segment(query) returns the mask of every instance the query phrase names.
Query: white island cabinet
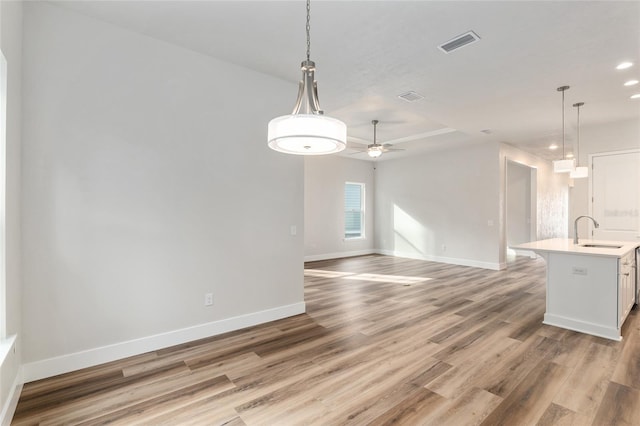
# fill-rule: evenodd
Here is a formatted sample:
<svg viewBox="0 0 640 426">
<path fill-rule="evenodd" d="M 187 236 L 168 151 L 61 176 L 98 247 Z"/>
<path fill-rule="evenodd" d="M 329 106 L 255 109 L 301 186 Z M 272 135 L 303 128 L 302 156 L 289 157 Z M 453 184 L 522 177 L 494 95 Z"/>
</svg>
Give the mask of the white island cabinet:
<svg viewBox="0 0 640 426">
<path fill-rule="evenodd" d="M 590 240 L 580 240 L 576 246 L 571 239 L 550 239 L 518 245 L 516 248 L 535 252 L 544 258 L 547 264 L 546 297 L 546 311 L 544 317 L 544 323 L 614 340 L 621 340 L 621 328 L 635 301 L 635 251 L 640 243 Z"/>
</svg>

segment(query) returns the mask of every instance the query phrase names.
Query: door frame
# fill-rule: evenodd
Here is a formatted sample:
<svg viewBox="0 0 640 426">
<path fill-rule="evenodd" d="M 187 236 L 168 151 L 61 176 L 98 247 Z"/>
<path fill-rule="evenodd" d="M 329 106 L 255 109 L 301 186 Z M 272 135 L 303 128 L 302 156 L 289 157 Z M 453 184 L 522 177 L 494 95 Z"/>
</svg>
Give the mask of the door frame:
<svg viewBox="0 0 640 426">
<path fill-rule="evenodd" d="M 589 215 L 593 217 L 593 176 L 594 170 L 593 165 L 593 161 L 595 157 L 601 157 L 613 155 L 619 155 L 635 153 L 640 153 L 640 148 L 638 149 L 629 149 L 623 150 L 602 152 L 589 154 L 589 167 L 590 171 L 588 179 L 588 207 Z M 592 221 L 588 221 L 588 232 L 592 239 L 593 238 L 594 230 Z"/>
<path fill-rule="evenodd" d="M 505 161 L 505 178 L 504 182 L 505 187 L 504 198 L 504 249 L 505 261 L 507 261 L 510 248 L 508 244 L 508 208 L 508 194 L 509 176 L 508 171 L 509 167 L 509 163 L 528 168 L 530 173 L 529 177 L 530 191 L 530 201 L 529 206 L 530 210 L 529 217 L 529 237 L 531 241 L 535 240 L 537 236 L 537 175 L 538 171 L 537 167 L 531 165 L 521 161 L 506 156 Z M 516 253 L 534 258 L 538 257 L 534 252 L 521 250 L 514 250 Z"/>
</svg>

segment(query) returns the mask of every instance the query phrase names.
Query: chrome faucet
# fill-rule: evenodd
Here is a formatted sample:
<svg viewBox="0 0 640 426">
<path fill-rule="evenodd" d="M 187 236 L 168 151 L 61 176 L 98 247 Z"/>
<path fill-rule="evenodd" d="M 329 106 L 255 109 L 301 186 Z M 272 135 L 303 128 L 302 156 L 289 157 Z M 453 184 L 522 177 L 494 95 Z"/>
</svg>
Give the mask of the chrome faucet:
<svg viewBox="0 0 640 426">
<path fill-rule="evenodd" d="M 597 228 L 599 227 L 599 224 L 593 217 L 585 215 L 584 215 L 577 217 L 574 222 L 574 233 L 573 244 L 576 245 L 578 244 L 578 231 L 577 224 L 579 219 L 584 217 L 592 220 L 596 229 Z"/>
</svg>

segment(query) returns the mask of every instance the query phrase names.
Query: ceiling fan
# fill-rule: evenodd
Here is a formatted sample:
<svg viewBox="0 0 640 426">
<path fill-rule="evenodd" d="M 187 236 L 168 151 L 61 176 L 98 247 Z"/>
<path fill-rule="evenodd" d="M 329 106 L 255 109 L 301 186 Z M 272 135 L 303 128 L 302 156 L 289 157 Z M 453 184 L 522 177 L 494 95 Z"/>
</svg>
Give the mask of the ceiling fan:
<svg viewBox="0 0 640 426">
<path fill-rule="evenodd" d="M 360 152 L 366 152 L 372 158 L 376 158 L 382 155 L 382 153 L 394 151 L 404 151 L 404 149 L 393 148 L 391 144 L 380 144 L 376 142 L 378 120 L 372 120 L 372 122 L 374 129 L 373 144 L 369 144 L 366 149 L 364 148 L 353 148 Z"/>
</svg>

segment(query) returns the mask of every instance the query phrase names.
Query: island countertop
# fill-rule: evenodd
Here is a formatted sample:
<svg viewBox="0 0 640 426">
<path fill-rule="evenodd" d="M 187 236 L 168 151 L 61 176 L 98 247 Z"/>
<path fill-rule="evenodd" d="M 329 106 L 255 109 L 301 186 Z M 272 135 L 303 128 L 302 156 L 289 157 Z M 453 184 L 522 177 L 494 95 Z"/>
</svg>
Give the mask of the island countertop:
<svg viewBox="0 0 640 426">
<path fill-rule="evenodd" d="M 554 238 L 521 244 L 513 247 L 514 249 L 530 250 L 536 252 L 550 252 L 571 254 L 584 255 L 615 257 L 620 258 L 640 246 L 640 242 L 622 241 L 608 241 L 602 240 L 580 239 L 578 245 L 574 244 L 572 239 L 564 238 Z M 607 247 L 587 247 L 584 245 L 592 245 L 609 246 Z"/>
</svg>

